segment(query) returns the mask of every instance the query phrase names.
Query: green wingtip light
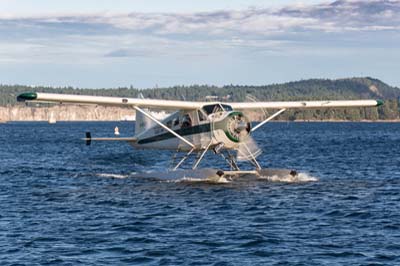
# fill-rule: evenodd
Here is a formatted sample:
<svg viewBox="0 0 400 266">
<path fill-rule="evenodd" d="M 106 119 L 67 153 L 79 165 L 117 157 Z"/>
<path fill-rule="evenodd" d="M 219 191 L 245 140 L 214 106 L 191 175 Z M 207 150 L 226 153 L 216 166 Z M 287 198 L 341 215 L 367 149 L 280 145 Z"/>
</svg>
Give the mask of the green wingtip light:
<svg viewBox="0 0 400 266">
<path fill-rule="evenodd" d="M 37 99 L 37 93 L 31 92 L 26 92 L 28 93 L 24 93 L 20 94 L 17 98 L 17 101 L 23 102 L 24 101 L 34 100 Z"/>
<path fill-rule="evenodd" d="M 375 100 L 377 101 L 377 105 L 375 106 L 381 106 L 385 103 L 384 102 L 383 100 Z"/>
</svg>

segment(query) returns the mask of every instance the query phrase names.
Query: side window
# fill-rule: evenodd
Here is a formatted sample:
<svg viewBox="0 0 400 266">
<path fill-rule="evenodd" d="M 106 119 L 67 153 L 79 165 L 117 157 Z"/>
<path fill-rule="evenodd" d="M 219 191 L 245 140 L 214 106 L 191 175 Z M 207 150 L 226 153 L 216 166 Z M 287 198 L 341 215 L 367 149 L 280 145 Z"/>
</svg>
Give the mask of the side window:
<svg viewBox="0 0 400 266">
<path fill-rule="evenodd" d="M 220 105 L 215 105 L 215 106 L 212 113 L 222 112 L 223 110 Z"/>
<path fill-rule="evenodd" d="M 211 105 L 206 105 L 202 107 L 205 112 L 208 116 L 209 115 L 213 113 L 216 113 L 226 111 L 231 111 L 232 109 L 229 105 L 225 105 L 221 106 L 220 104 L 213 104 Z"/>
<path fill-rule="evenodd" d="M 199 121 L 206 121 L 207 119 L 207 118 L 202 111 L 198 110 Z"/>
<path fill-rule="evenodd" d="M 173 121 L 173 125 L 174 127 L 178 125 L 179 125 L 179 118 L 175 118 Z"/>
<path fill-rule="evenodd" d="M 185 114 L 182 119 L 182 128 L 190 127 L 192 125 L 192 121 L 189 115 L 190 114 Z"/>
<path fill-rule="evenodd" d="M 212 113 L 215 106 L 216 105 L 205 105 L 207 106 L 203 106 L 203 110 L 208 114 L 206 115 L 210 115 Z"/>
</svg>

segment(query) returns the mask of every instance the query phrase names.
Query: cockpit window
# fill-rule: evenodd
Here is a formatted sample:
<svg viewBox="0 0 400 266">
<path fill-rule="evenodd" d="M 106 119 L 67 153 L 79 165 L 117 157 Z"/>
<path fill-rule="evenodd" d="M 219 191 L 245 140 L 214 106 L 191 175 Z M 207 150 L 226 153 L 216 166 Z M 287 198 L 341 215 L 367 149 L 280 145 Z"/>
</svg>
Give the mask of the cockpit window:
<svg viewBox="0 0 400 266">
<path fill-rule="evenodd" d="M 216 109 L 220 108 L 219 104 L 212 104 L 214 105 L 209 105 L 203 106 L 203 110 L 208 114 L 206 115 L 209 115 L 217 111 Z"/>
<path fill-rule="evenodd" d="M 203 110 L 209 115 L 213 113 L 221 112 L 226 111 L 232 111 L 232 107 L 228 105 L 222 104 L 214 104 L 210 105 L 207 105 L 203 106 Z"/>
<path fill-rule="evenodd" d="M 225 111 L 233 111 L 232 107 L 230 105 L 222 104 L 222 108 L 223 107 Z"/>
</svg>

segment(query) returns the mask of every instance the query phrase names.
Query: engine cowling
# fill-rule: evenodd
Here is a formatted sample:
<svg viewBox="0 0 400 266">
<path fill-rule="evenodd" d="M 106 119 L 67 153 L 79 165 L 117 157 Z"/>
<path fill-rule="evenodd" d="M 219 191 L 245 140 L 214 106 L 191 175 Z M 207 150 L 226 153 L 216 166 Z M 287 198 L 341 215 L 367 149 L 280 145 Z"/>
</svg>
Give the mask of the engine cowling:
<svg viewBox="0 0 400 266">
<path fill-rule="evenodd" d="M 225 133 L 227 134 L 228 138 L 235 142 L 239 142 L 244 141 L 249 135 L 250 137 L 251 125 L 250 120 L 241 112 L 233 112 L 228 115 L 226 123 L 226 128 Z"/>
</svg>

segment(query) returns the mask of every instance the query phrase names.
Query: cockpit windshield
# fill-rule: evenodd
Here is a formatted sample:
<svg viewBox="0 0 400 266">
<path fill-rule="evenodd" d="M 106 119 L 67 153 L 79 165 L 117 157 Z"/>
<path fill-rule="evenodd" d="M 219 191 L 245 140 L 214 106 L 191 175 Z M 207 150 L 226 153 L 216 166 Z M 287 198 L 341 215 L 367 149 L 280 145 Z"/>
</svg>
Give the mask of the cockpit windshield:
<svg viewBox="0 0 400 266">
<path fill-rule="evenodd" d="M 209 115 L 213 113 L 215 113 L 227 111 L 232 111 L 232 107 L 228 105 L 224 104 L 210 104 L 212 105 L 207 105 L 203 106 L 203 109 L 207 115 Z"/>
<path fill-rule="evenodd" d="M 230 105 L 222 104 L 221 105 L 224 109 L 226 111 L 233 111 L 233 109 Z"/>
</svg>

